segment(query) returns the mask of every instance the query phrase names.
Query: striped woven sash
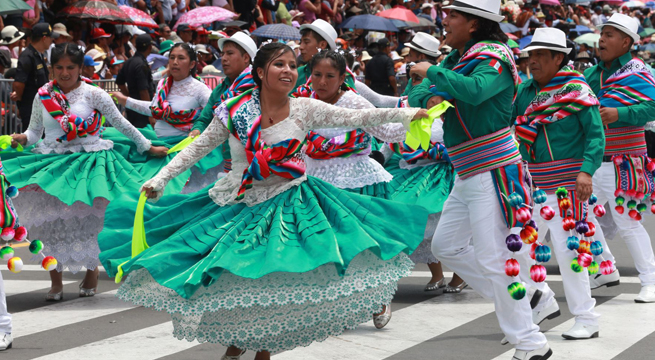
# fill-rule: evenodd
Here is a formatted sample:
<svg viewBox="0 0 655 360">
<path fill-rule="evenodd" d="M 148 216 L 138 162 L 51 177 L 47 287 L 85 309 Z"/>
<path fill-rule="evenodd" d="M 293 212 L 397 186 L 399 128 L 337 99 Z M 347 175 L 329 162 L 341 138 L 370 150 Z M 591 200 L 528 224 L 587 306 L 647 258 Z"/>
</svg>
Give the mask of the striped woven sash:
<svg viewBox="0 0 655 360">
<path fill-rule="evenodd" d="M 511 134 L 509 128 L 505 128 L 488 135 L 468 141 L 448 149 L 448 154 L 455 169 L 459 177 L 463 179 L 482 173 L 506 166 L 507 165 L 520 162 L 522 158 Z"/>
<path fill-rule="evenodd" d="M 541 189 L 545 191 L 549 194 L 554 194 L 559 187 L 563 187 L 570 191 L 575 190 L 575 185 L 578 174 L 583 164 L 583 160 L 573 159 L 562 160 L 540 163 L 529 163 L 528 167 L 534 183 Z"/>
<path fill-rule="evenodd" d="M 622 155 L 644 155 L 647 151 L 647 145 L 645 139 L 645 128 L 642 126 L 636 126 L 632 127 L 625 127 L 605 129 L 606 143 L 604 156 Z"/>
</svg>

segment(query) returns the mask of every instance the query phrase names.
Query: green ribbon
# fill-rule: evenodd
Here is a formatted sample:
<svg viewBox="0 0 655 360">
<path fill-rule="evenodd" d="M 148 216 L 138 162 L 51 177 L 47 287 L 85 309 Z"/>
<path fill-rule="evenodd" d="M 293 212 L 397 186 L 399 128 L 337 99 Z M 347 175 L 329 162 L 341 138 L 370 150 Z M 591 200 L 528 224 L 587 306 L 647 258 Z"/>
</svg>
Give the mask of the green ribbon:
<svg viewBox="0 0 655 360">
<path fill-rule="evenodd" d="M 446 112 L 449 108 L 454 106 L 449 102 L 444 101 L 428 110 L 428 118 L 423 118 L 410 123 L 410 131 L 407 133 L 405 143 L 414 150 L 418 149 L 420 147 L 425 150 L 429 149 L 431 137 L 431 128 L 434 120 Z"/>
<path fill-rule="evenodd" d="M 147 199 L 146 193 L 142 191 L 138 202 L 134 221 L 132 241 L 132 253 L 131 259 L 138 255 L 149 247 L 146 241 L 146 237 L 144 223 L 144 210 Z M 122 266 L 130 260 L 128 260 L 118 266 L 115 278 L 115 283 L 120 283 L 122 279 L 123 273 Z"/>
<path fill-rule="evenodd" d="M 0 136 L 0 148 L 1 150 L 5 150 L 11 147 L 12 141 L 13 141 L 11 136 L 9 135 L 4 135 Z M 21 152 L 23 151 L 23 146 L 19 143 L 17 141 L 17 144 L 16 151 Z"/>
<path fill-rule="evenodd" d="M 176 145 L 170 149 L 168 150 L 167 154 L 171 154 L 182 150 L 191 144 L 197 137 L 187 137 Z"/>
</svg>

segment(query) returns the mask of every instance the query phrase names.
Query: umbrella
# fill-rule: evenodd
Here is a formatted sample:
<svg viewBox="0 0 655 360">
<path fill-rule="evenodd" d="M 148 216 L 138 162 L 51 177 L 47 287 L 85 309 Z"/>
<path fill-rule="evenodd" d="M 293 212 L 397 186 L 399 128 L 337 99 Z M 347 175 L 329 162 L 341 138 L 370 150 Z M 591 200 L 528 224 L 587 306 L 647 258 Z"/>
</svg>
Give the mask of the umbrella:
<svg viewBox="0 0 655 360">
<path fill-rule="evenodd" d="M 511 49 L 518 48 L 520 47 L 518 43 L 515 41 L 511 39 L 509 39 L 507 43 L 507 44 L 510 48 Z"/>
<path fill-rule="evenodd" d="M 643 2 L 639 1 L 629 1 L 622 4 L 622 7 L 625 6 L 629 8 L 642 8 L 646 6 Z"/>
<path fill-rule="evenodd" d="M 651 28 L 645 28 L 644 31 L 643 31 L 638 34 L 642 37 L 647 37 L 652 35 L 655 34 L 655 29 Z"/>
<path fill-rule="evenodd" d="M 597 45 L 600 38 L 600 34 L 589 33 L 580 36 L 575 39 L 574 42 L 580 44 L 584 44 L 588 46 L 593 47 Z"/>
<path fill-rule="evenodd" d="M 506 35 L 507 35 L 509 39 L 514 40 L 518 40 L 519 38 L 515 35 L 511 33 L 506 33 Z"/>
<path fill-rule="evenodd" d="M 504 33 L 512 33 L 516 32 L 520 30 L 518 27 L 513 24 L 505 22 L 503 22 L 499 24 L 501 29 Z"/>
<path fill-rule="evenodd" d="M 576 25 L 576 27 L 570 31 L 578 33 L 580 35 L 594 32 L 590 29 L 591 28 L 581 25 Z"/>
<path fill-rule="evenodd" d="M 376 15 L 384 18 L 401 20 L 408 22 L 419 23 L 419 20 L 415 14 L 411 11 L 405 8 L 399 7 L 394 8 L 377 13 Z"/>
<path fill-rule="evenodd" d="M 251 33 L 259 37 L 276 39 L 291 40 L 300 40 L 301 36 L 299 30 L 291 26 L 284 24 L 269 24 L 258 28 Z"/>
<path fill-rule="evenodd" d="M 408 28 L 416 29 L 421 28 L 436 28 L 436 24 L 433 22 L 424 17 L 416 17 L 420 20 L 418 24 L 410 22 L 406 22 Z"/>
<path fill-rule="evenodd" d="M 360 29 L 376 31 L 390 31 L 395 32 L 399 31 L 398 27 L 390 20 L 382 17 L 371 15 L 358 15 L 347 18 L 340 26 L 340 28 L 353 29 Z M 397 20 L 394 22 L 399 22 L 403 24 L 407 28 L 407 24 Z"/>
<path fill-rule="evenodd" d="M 550 5 L 556 6 L 560 6 L 560 4 L 559 0 L 539 0 L 539 4 Z"/>
<path fill-rule="evenodd" d="M 238 16 L 234 13 L 221 7 L 215 6 L 205 6 L 203 7 L 198 7 L 182 15 L 175 25 L 174 29 L 177 29 L 178 24 L 186 23 L 192 26 L 196 26 L 213 23 L 213 22 L 222 21 Z"/>
<path fill-rule="evenodd" d="M 646 2 L 646 4 L 645 5 L 650 8 L 653 9 L 655 8 L 655 2 L 653 1 L 649 1 L 651 2 Z"/>
<path fill-rule="evenodd" d="M 56 16 L 84 19 L 92 19 L 97 21 L 101 21 L 115 23 L 127 23 L 131 25 L 132 21 L 128 15 L 117 6 L 100 0 L 90 0 L 86 1 L 80 1 L 66 7 L 59 12 Z"/>
<path fill-rule="evenodd" d="M 133 22 L 133 25 L 144 27 L 154 28 L 158 28 L 157 24 L 149 15 L 142 11 L 132 7 L 126 6 L 119 6 L 119 8 L 125 12 Z"/>
<path fill-rule="evenodd" d="M 644 51 L 652 53 L 655 53 L 655 44 L 651 43 L 639 47 L 639 51 Z"/>
<path fill-rule="evenodd" d="M 522 38 L 518 41 L 520 49 L 522 50 L 526 47 L 528 46 L 532 39 L 532 36 L 527 36 Z"/>
<path fill-rule="evenodd" d="M 21 0 L 3 0 L 0 3 L 0 15 L 4 15 L 22 13 L 26 11 L 32 10 L 32 7 L 28 5 L 28 4 Z"/>
</svg>

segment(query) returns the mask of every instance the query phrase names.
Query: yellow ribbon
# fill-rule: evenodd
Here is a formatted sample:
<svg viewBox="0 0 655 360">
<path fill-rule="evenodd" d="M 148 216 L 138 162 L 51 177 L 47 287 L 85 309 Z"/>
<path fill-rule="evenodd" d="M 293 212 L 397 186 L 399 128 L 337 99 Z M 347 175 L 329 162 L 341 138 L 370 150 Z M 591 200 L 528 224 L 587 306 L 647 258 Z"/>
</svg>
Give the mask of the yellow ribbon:
<svg viewBox="0 0 655 360">
<path fill-rule="evenodd" d="M 9 135 L 3 135 L 1 136 L 0 137 L 0 148 L 1 150 L 5 150 L 11 147 L 12 141 L 12 137 Z M 19 143 L 17 143 L 16 151 L 21 152 L 23 151 L 23 146 Z"/>
<path fill-rule="evenodd" d="M 144 223 L 144 210 L 147 198 L 146 193 L 142 191 L 138 202 L 134 221 L 132 241 L 132 250 L 131 259 L 138 255 L 149 247 L 146 241 L 146 237 Z M 115 278 L 115 283 L 120 283 L 122 279 L 123 273 L 122 266 L 130 260 L 128 260 L 118 266 Z"/>
<path fill-rule="evenodd" d="M 424 118 L 411 122 L 409 132 L 407 132 L 405 143 L 414 150 L 418 149 L 420 147 L 425 150 L 429 149 L 431 137 L 431 130 L 434 120 L 446 112 L 449 108 L 454 106 L 449 102 L 444 101 L 428 110 L 428 118 Z"/>
<path fill-rule="evenodd" d="M 188 137 L 185 139 L 181 141 L 176 145 L 168 150 L 167 154 L 171 154 L 182 150 L 191 144 L 197 137 L 198 136 L 194 137 Z"/>
</svg>

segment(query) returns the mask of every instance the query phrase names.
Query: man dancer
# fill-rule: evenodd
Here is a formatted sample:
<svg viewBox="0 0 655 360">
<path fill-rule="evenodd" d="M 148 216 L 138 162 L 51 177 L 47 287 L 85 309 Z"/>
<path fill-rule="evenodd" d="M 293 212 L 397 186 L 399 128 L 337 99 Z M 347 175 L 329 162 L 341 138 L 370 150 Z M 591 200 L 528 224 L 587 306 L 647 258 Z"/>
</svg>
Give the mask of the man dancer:
<svg viewBox="0 0 655 360">
<path fill-rule="evenodd" d="M 558 209 L 558 201 L 555 193 L 560 187 L 569 190 L 569 200 L 584 211 L 571 214 L 580 216 L 574 220 L 586 222 L 585 208 L 589 209 L 588 200 L 592 192 L 592 175 L 601 166 L 604 147 L 604 135 L 598 107 L 599 102 L 582 75 L 568 66 L 568 53 L 572 50 L 567 47 L 565 33 L 555 28 L 536 29 L 532 42 L 523 50 L 529 53 L 529 65 L 533 78 L 521 83 L 514 105 L 516 132 L 522 157 L 529 163 L 529 169 L 536 186 L 547 193 L 548 197 L 543 205 Z M 554 219 L 546 223 L 551 233 L 552 244 L 563 280 L 564 289 L 569 309 L 575 317 L 575 325 L 561 336 L 571 340 L 595 338 L 599 335 L 598 314 L 594 311 L 595 301 L 591 296 L 587 271 L 575 272 L 570 265 L 571 259 L 577 257 L 577 252 L 566 247 L 570 233 L 564 230 L 561 221 Z"/>
<path fill-rule="evenodd" d="M 497 24 L 504 18 L 499 15 L 500 0 L 457 0 L 445 9 L 452 9 L 443 23 L 448 36 L 445 42 L 455 50 L 438 67 L 419 62 L 411 71 L 429 79 L 434 86 L 431 90 L 436 96 L 426 102 L 438 103 L 444 99 L 453 101 L 456 106 L 445 113 L 444 128 L 444 141 L 453 165 L 458 175 L 451 193 L 444 206 L 443 213 L 432 241 L 432 249 L 436 257 L 458 274 L 479 293 L 494 300 L 496 313 L 500 326 L 507 338 L 516 348 L 513 360 L 535 360 L 548 359 L 552 354 L 545 337 L 532 321 L 530 305 L 527 299 L 517 301 L 507 292 L 512 280 L 504 273 L 505 262 L 511 255 L 505 242 L 516 222 L 502 195 L 506 195 L 502 189 L 514 188 L 519 191 L 526 188 L 525 179 L 527 175 L 518 150 L 510 133 L 511 107 L 519 80 L 512 53 L 506 45 L 507 37 Z M 523 193 L 526 202 L 530 194 Z"/>
<path fill-rule="evenodd" d="M 601 106 L 600 112 L 602 121 L 605 126 L 606 144 L 603 163 L 593 178 L 593 187 L 600 204 L 609 201 L 613 219 L 633 258 L 641 280 L 642 288 L 635 301 L 639 303 L 655 302 L 655 259 L 649 235 L 640 222 L 643 199 L 647 195 L 652 202 L 650 195 L 655 191 L 650 162 L 645 155 L 647 151 L 644 132 L 644 126 L 655 117 L 655 82 L 647 66 L 638 58 L 633 59 L 630 53 L 633 43 L 641 38 L 637 35 L 638 23 L 634 19 L 622 14 L 614 14 L 602 27 L 599 45 L 601 63 L 584 71 L 585 78 L 600 100 Z M 618 269 L 608 275 L 591 275 L 591 288 L 618 285 L 620 280 Z M 604 259 L 614 261 L 601 230 L 598 226 L 597 236 L 604 246 Z"/>
</svg>

